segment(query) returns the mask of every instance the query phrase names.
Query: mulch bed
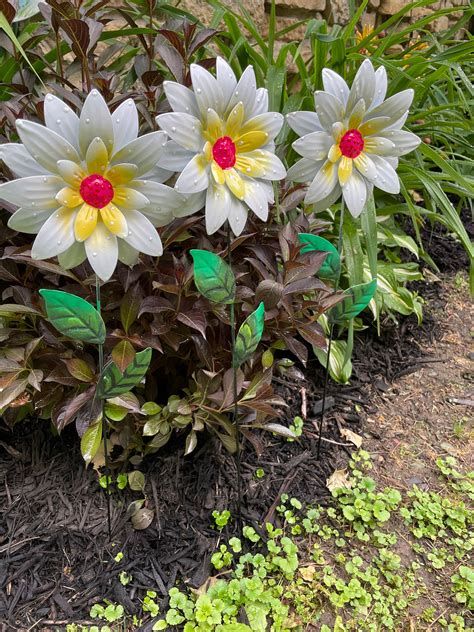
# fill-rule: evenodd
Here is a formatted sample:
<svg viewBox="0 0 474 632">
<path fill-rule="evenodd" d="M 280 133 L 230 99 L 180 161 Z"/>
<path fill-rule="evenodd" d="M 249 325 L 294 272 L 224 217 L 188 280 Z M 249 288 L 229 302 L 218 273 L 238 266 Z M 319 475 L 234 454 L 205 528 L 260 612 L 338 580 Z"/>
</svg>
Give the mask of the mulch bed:
<svg viewBox="0 0 474 632">
<path fill-rule="evenodd" d="M 164 606 L 168 589 L 181 579 L 196 588 L 204 583 L 210 572 L 210 559 L 220 535 L 211 527 L 213 509 L 230 509 L 235 518 L 237 493 L 235 462 L 222 447 L 210 439 L 203 440 L 193 454 L 184 459 L 182 443 L 171 444 L 139 467 L 146 475 L 147 504 L 156 512 L 152 523 L 145 531 L 134 531 L 126 512 L 128 504 L 139 497 L 136 493 L 114 491 L 112 498 L 113 546 L 107 536 L 106 497 L 93 472 L 85 470 L 74 432 L 67 429 L 60 437 L 53 438 L 45 421 L 24 423 L 10 433 L 0 431 L 0 589 L 0 630 L 52 629 L 72 621 L 88 622 L 91 605 L 106 598 L 121 603 L 130 614 L 134 614 L 146 588 L 156 590 Z M 278 389 L 288 404 L 287 421 L 302 413 L 302 388 L 308 409 L 304 435 L 299 441 L 291 443 L 268 434 L 262 434 L 263 453 L 260 459 L 247 441 L 242 454 L 242 471 L 244 486 L 243 522 L 259 530 L 259 525 L 274 518 L 278 497 L 284 492 L 306 503 L 328 502 L 327 478 L 334 470 L 345 466 L 352 450 L 341 438 L 339 431 L 342 425 L 362 434 L 364 418 L 374 412 L 370 394 L 375 389 L 383 393 L 394 379 L 437 359 L 426 356 L 422 347 L 440 333 L 440 326 L 432 316 L 432 308 L 439 309 L 443 303 L 435 284 L 423 284 L 422 294 L 431 301 L 425 312 L 423 325 L 419 328 L 414 317 L 402 319 L 399 325 L 385 323 L 381 337 L 377 339 L 372 327 L 360 333 L 356 340 L 353 377 L 348 387 L 330 386 L 321 458 L 317 459 L 317 429 L 322 396 L 323 371 L 316 359 L 308 363 L 303 375 L 279 380 Z M 134 577 L 126 589 L 117 581 L 117 574 L 124 569 Z M 238 531 L 234 519 L 222 533 L 225 539 Z M 462 252 L 456 244 L 456 253 L 448 258 L 462 264 Z M 113 558 L 119 550 L 125 553 L 119 565 Z M 255 477 L 257 467 L 266 473 L 261 480 Z M 150 622 L 139 629 L 151 630 Z"/>
</svg>

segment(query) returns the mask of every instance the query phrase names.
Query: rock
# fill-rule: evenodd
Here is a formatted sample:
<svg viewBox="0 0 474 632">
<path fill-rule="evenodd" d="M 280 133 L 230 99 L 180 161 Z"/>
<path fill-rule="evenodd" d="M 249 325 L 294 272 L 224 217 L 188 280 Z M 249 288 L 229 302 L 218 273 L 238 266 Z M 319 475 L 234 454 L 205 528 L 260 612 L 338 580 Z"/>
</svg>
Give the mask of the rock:
<svg viewBox="0 0 474 632">
<path fill-rule="evenodd" d="M 276 0 L 276 5 L 285 7 L 289 9 L 302 9 L 308 11 L 320 11 L 326 9 L 326 0 Z"/>
<path fill-rule="evenodd" d="M 326 8 L 326 17 L 330 23 L 340 24 L 344 24 L 348 22 L 350 18 L 349 9 L 349 5 L 348 0 L 328 0 Z"/>
</svg>

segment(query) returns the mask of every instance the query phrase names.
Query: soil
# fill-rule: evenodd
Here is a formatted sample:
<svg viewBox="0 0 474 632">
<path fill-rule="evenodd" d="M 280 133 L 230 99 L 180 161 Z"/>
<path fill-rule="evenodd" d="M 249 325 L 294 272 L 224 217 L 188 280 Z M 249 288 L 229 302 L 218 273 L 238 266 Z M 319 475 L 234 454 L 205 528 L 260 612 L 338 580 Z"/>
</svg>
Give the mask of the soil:
<svg viewBox="0 0 474 632">
<path fill-rule="evenodd" d="M 0 508 L 0 630 L 49 630 L 73 621 L 88 625 L 90 605 L 106 598 L 121 603 L 132 615 L 146 589 L 156 590 L 164 607 L 168 589 L 181 579 L 194 588 L 203 584 L 210 573 L 210 557 L 220 536 L 211 526 L 213 509 L 230 509 L 235 517 L 237 495 L 235 462 L 221 447 L 208 439 L 191 456 L 184 458 L 182 445 L 160 453 L 140 467 L 147 479 L 146 504 L 155 514 L 148 529 L 136 531 L 127 516 L 127 506 L 140 495 L 115 490 L 111 497 L 112 542 L 107 533 L 107 497 L 98 484 L 96 473 L 85 470 L 73 431 L 54 438 L 42 422 L 21 425 L 13 434 L 0 434 Z M 291 443 L 268 434 L 262 435 L 263 454 L 260 458 L 248 441 L 241 457 L 244 486 L 243 521 L 258 530 L 261 523 L 272 520 L 279 495 L 285 492 L 305 502 L 329 502 L 326 480 L 335 469 L 344 468 L 354 447 L 340 437 L 343 426 L 364 437 L 364 447 L 374 455 L 378 477 L 388 484 L 405 488 L 417 481 L 425 483 L 433 476 L 433 461 L 437 455 L 455 454 L 469 468 L 474 374 L 470 307 L 465 280 L 458 275 L 458 285 L 445 280 L 422 284 L 419 289 L 428 302 L 421 328 L 414 318 L 404 318 L 398 323 L 385 323 L 379 339 L 370 328 L 357 337 L 352 383 L 345 388 L 331 384 L 320 459 L 317 452 L 317 434 L 324 372 L 317 362 L 310 362 L 304 374 L 279 379 L 279 391 L 289 404 L 288 421 L 306 411 L 305 431 L 300 440 Z M 117 580 L 118 571 L 132 572 L 133 580 L 126 590 Z M 238 530 L 234 519 L 222 534 L 227 538 Z M 120 550 L 125 554 L 119 565 L 113 559 Z M 264 469 L 264 478 L 256 479 L 256 468 Z M 151 630 L 149 623 L 139 630 Z"/>
</svg>

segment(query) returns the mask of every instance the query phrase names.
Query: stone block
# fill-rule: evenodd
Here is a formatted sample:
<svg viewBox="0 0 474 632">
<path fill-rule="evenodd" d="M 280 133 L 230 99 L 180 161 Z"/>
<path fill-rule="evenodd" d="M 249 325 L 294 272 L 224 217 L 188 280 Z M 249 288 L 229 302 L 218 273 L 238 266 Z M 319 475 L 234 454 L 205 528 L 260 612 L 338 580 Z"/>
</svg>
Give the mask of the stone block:
<svg viewBox="0 0 474 632">
<path fill-rule="evenodd" d="M 330 24 L 338 24 L 342 25 L 347 23 L 350 19 L 349 10 L 349 4 L 348 0 L 327 0 L 325 15 L 328 20 Z"/>
<path fill-rule="evenodd" d="M 292 10 L 317 11 L 323 11 L 326 7 L 326 0 L 276 0 L 276 7 L 283 7 Z"/>
<path fill-rule="evenodd" d="M 263 26 L 266 21 L 264 0 L 243 0 L 241 3 L 236 0 L 226 0 L 226 6 L 238 13 L 240 4 L 246 8 L 257 26 Z M 179 4 L 179 8 L 187 11 L 208 26 L 214 12 L 213 8 L 204 0 L 182 0 Z"/>
</svg>

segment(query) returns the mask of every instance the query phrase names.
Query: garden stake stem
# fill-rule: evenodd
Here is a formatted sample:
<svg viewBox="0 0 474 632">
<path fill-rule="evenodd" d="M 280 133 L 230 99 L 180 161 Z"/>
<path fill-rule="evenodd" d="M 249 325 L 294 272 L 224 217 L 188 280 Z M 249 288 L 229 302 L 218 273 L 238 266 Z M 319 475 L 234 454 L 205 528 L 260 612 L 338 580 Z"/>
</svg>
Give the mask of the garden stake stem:
<svg viewBox="0 0 474 632">
<path fill-rule="evenodd" d="M 320 455 L 324 422 L 325 411 L 329 372 L 330 362 L 330 356 L 333 338 L 334 327 L 334 323 L 331 323 L 330 328 L 330 332 L 327 353 L 327 358 L 325 370 L 325 375 L 322 400 L 321 417 L 320 419 L 317 448 L 317 460 L 320 460 Z M 344 214 L 344 197 L 341 200 L 341 208 L 339 224 L 339 230 L 337 248 L 339 254 L 341 253 L 342 245 L 343 218 Z M 339 285 L 339 275 L 335 284 L 335 291 L 337 292 Z"/>
<path fill-rule="evenodd" d="M 237 397 L 238 399 L 237 382 L 237 368 L 234 363 L 235 345 L 236 336 L 235 335 L 235 304 L 233 301 L 230 305 L 230 324 L 231 330 L 233 385 L 233 417 L 236 434 L 236 449 L 235 458 L 237 474 L 237 500 L 238 504 L 237 513 L 237 521 L 239 529 L 242 530 L 242 514 L 241 510 L 242 500 L 241 454 L 240 443 L 240 433 Z M 227 226 L 227 251 L 229 267 L 232 267 L 231 243 L 230 225 L 228 221 Z"/>
<path fill-rule="evenodd" d="M 109 540 L 111 540 L 111 504 L 109 486 L 109 467 L 107 449 L 107 420 L 104 413 L 104 408 L 103 399 L 100 398 L 101 413 L 102 419 L 102 432 L 104 448 L 105 473 L 107 505 L 107 523 Z M 95 285 L 96 293 L 96 308 L 100 315 L 101 313 L 101 294 L 99 277 L 96 274 L 96 281 Z M 99 370 L 99 379 L 102 379 L 103 369 L 104 371 L 104 363 L 103 344 L 98 344 Z"/>
</svg>

